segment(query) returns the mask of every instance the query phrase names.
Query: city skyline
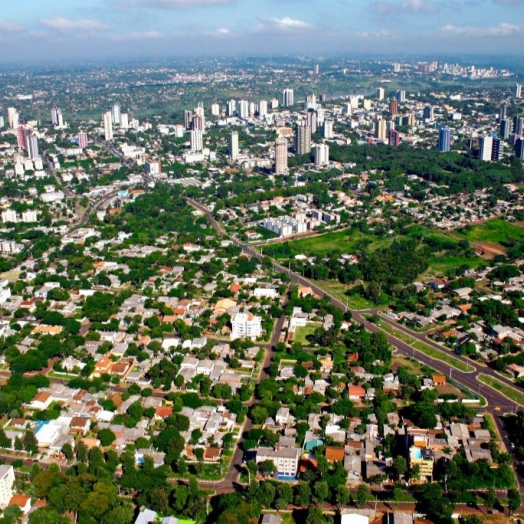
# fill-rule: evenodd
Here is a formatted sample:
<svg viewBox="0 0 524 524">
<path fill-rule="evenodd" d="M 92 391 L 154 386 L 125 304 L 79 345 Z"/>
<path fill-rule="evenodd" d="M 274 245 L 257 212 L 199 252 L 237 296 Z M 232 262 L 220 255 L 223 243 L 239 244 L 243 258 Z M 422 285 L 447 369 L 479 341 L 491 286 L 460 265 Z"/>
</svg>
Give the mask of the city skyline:
<svg viewBox="0 0 524 524">
<path fill-rule="evenodd" d="M 301 2 L 294 0 L 143 0 L 92 0 L 87 6 L 84 2 L 59 0 L 51 5 L 33 0 L 21 3 L 8 3 L 0 17 L 0 42 L 5 50 L 3 64 L 18 61 L 28 63 L 98 59 L 102 58 L 137 59 L 152 56 L 158 57 L 208 55 L 248 53 L 261 54 L 303 53 L 314 54 L 377 54 L 434 53 L 517 54 L 524 27 L 516 21 L 524 19 L 524 0 L 458 0 L 454 1 L 416 0 L 377 0 L 365 3 L 354 0 L 308 0 Z"/>
</svg>

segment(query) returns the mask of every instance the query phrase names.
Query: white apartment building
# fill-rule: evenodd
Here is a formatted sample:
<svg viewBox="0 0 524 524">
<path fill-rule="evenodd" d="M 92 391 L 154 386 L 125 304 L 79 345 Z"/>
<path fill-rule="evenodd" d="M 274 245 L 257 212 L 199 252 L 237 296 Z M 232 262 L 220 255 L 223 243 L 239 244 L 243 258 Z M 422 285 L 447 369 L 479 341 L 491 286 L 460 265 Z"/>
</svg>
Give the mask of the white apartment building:
<svg viewBox="0 0 524 524">
<path fill-rule="evenodd" d="M 284 448 L 276 449 L 264 447 L 260 447 L 257 449 L 256 460 L 257 464 L 270 459 L 274 464 L 279 475 L 283 475 L 291 477 L 295 477 L 298 470 L 298 466 L 301 455 L 301 449 L 297 448 Z"/>
<path fill-rule="evenodd" d="M 262 330 L 261 321 L 261 317 L 247 313 L 236 313 L 232 320 L 232 328 L 231 339 L 233 340 L 239 338 L 249 338 L 254 340 L 261 335 Z"/>
<path fill-rule="evenodd" d="M 38 212 L 33 210 L 27 210 L 22 213 L 21 218 L 22 222 L 25 223 L 37 222 L 38 220 Z"/>
<path fill-rule="evenodd" d="M 15 476 L 13 467 L 9 465 L 0 465 L 0 508 L 4 508 L 8 506 L 10 500 L 14 494 L 13 489 L 13 485 L 15 480 Z"/>
<path fill-rule="evenodd" d="M 2 222 L 5 223 L 11 222 L 12 223 L 17 223 L 18 219 L 16 211 L 12 210 L 13 209 L 9 209 L 2 212 Z"/>
</svg>

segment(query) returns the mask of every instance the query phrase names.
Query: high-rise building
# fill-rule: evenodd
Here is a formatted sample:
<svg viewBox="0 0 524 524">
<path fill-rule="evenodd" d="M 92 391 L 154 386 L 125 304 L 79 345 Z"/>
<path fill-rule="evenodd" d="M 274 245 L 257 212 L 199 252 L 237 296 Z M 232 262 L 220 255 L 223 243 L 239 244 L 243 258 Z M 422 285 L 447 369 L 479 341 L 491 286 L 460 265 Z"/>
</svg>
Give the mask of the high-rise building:
<svg viewBox="0 0 524 524">
<path fill-rule="evenodd" d="M 399 146 L 400 144 L 400 133 L 396 130 L 394 128 L 390 128 L 388 132 L 388 144 L 391 146 Z"/>
<path fill-rule="evenodd" d="M 382 118 L 378 118 L 375 122 L 375 138 L 379 140 L 385 141 L 387 137 L 386 135 L 387 131 L 387 124 L 386 120 Z"/>
<path fill-rule="evenodd" d="M 500 106 L 499 113 L 499 122 L 501 122 L 507 118 L 507 105 L 504 103 L 503 102 Z"/>
<path fill-rule="evenodd" d="M 432 106 L 428 105 L 426 107 L 425 105 L 423 112 L 423 116 L 424 120 L 428 120 L 430 121 L 434 120 L 434 109 Z"/>
<path fill-rule="evenodd" d="M 190 148 L 192 152 L 198 152 L 203 150 L 203 134 L 201 130 L 191 130 L 190 135 Z"/>
<path fill-rule="evenodd" d="M 3 116 L 0 116 L 0 128 L 3 128 L 5 125 L 5 121 Z"/>
<path fill-rule="evenodd" d="M 204 117 L 205 115 L 204 107 L 202 102 L 199 102 L 197 106 L 194 110 L 194 114 L 201 117 Z"/>
<path fill-rule="evenodd" d="M 227 104 L 227 116 L 234 116 L 236 112 L 236 101 L 234 100 L 230 100 Z"/>
<path fill-rule="evenodd" d="M 513 125 L 511 120 L 507 118 L 505 118 L 501 120 L 500 125 L 500 136 L 501 136 L 503 140 L 508 140 L 510 133 L 512 130 L 512 125 Z"/>
<path fill-rule="evenodd" d="M 311 127 L 303 122 L 302 124 L 297 126 L 296 131 L 296 152 L 300 155 L 307 154 L 311 152 Z"/>
<path fill-rule="evenodd" d="M 319 64 L 315 64 L 314 69 L 314 74 L 317 75 L 318 75 L 320 71 Z"/>
<path fill-rule="evenodd" d="M 17 130 L 17 146 L 20 148 L 25 149 L 27 144 L 26 143 L 26 130 L 24 126 L 22 125 L 18 125 Z"/>
<path fill-rule="evenodd" d="M 438 148 L 440 152 L 449 152 L 451 147 L 451 132 L 449 128 L 445 127 L 441 127 L 439 131 Z"/>
<path fill-rule="evenodd" d="M 524 139 L 520 138 L 516 141 L 515 146 L 515 153 L 516 157 L 522 160 L 524 160 Z"/>
<path fill-rule="evenodd" d="M 105 113 L 104 113 L 103 117 L 104 135 L 104 139 L 107 141 L 112 141 L 113 139 L 112 113 L 113 112 L 109 111 Z"/>
<path fill-rule="evenodd" d="M 294 104 L 294 93 L 293 89 L 283 89 L 283 100 L 282 105 L 285 107 L 293 106 Z"/>
<path fill-rule="evenodd" d="M 230 135 L 229 140 L 229 154 L 232 161 L 234 161 L 238 158 L 239 152 L 239 144 L 238 133 L 237 131 L 233 131 Z"/>
<path fill-rule="evenodd" d="M 307 124 L 311 129 L 311 133 L 316 133 L 317 131 L 317 112 L 315 111 L 308 111 L 307 114 Z"/>
<path fill-rule="evenodd" d="M 517 83 L 515 86 L 515 98 L 521 98 L 522 94 L 522 85 Z"/>
<path fill-rule="evenodd" d="M 205 131 L 205 121 L 204 116 L 199 115 L 195 114 L 192 119 L 192 128 L 193 130 L 197 130 L 203 132 Z"/>
<path fill-rule="evenodd" d="M 500 149 L 501 141 L 498 137 L 493 137 L 492 141 L 491 160 L 494 161 L 499 161 L 500 157 Z"/>
<path fill-rule="evenodd" d="M 514 119 L 513 132 L 515 135 L 522 136 L 524 135 L 524 117 L 520 117 L 516 116 Z"/>
<path fill-rule="evenodd" d="M 15 123 L 15 117 L 18 113 L 16 109 L 12 107 L 7 108 L 7 112 L 8 124 L 11 129 L 17 129 L 18 125 L 18 116 L 16 119 L 16 126 Z"/>
<path fill-rule="evenodd" d="M 220 108 L 219 104 L 215 103 L 214 102 L 211 106 L 211 114 L 214 116 L 219 116 L 220 114 Z"/>
<path fill-rule="evenodd" d="M 54 106 L 51 111 L 51 120 L 53 125 L 55 126 L 59 126 L 59 127 L 63 126 L 63 121 L 62 110 L 58 106 Z"/>
<path fill-rule="evenodd" d="M 406 99 L 406 91 L 404 90 L 396 90 L 395 95 L 395 97 L 399 103 L 405 103 Z"/>
<path fill-rule="evenodd" d="M 80 149 L 83 149 L 87 147 L 88 141 L 88 136 L 86 132 L 82 131 L 81 130 L 78 134 L 78 144 Z"/>
<path fill-rule="evenodd" d="M 315 147 L 315 165 L 319 166 L 320 165 L 325 165 L 329 164 L 329 146 L 326 144 L 317 144 Z"/>
<path fill-rule="evenodd" d="M 39 157 L 38 139 L 34 133 L 29 133 L 26 138 L 27 144 L 27 152 L 29 159 L 33 160 Z"/>
<path fill-rule="evenodd" d="M 117 125 L 120 125 L 121 108 L 119 104 L 117 103 L 112 106 L 111 115 L 112 113 L 112 122 Z"/>
<path fill-rule="evenodd" d="M 120 127 L 125 130 L 127 130 L 129 127 L 129 118 L 128 113 L 121 113 L 120 118 Z"/>
<path fill-rule="evenodd" d="M 352 104 L 350 103 L 346 103 L 344 106 L 344 111 L 347 116 L 351 116 L 353 111 Z"/>
<path fill-rule="evenodd" d="M 255 111 L 256 107 L 253 101 L 249 105 L 249 116 L 252 117 L 255 115 Z"/>
<path fill-rule="evenodd" d="M 278 99 L 274 98 L 272 100 L 271 98 L 270 105 L 271 109 L 273 110 L 278 108 L 279 103 Z"/>
<path fill-rule="evenodd" d="M 191 110 L 185 110 L 184 113 L 184 126 L 187 130 L 191 129 L 193 114 Z"/>
<path fill-rule="evenodd" d="M 268 108 L 268 104 L 266 100 L 261 100 L 259 103 L 259 108 L 258 112 L 260 117 L 265 117 L 267 114 Z"/>
<path fill-rule="evenodd" d="M 14 494 L 13 488 L 15 481 L 15 476 L 13 466 L 9 465 L 0 465 L 0 508 L 3 509 L 7 507 L 10 501 Z"/>
<path fill-rule="evenodd" d="M 244 119 L 248 118 L 249 114 L 249 105 L 248 101 L 244 100 L 239 101 L 238 116 L 243 119 Z"/>
<path fill-rule="evenodd" d="M 333 137 L 333 121 L 331 120 L 326 120 L 324 121 L 323 130 L 323 134 L 324 138 L 328 139 L 332 139 Z"/>
<path fill-rule="evenodd" d="M 493 137 L 482 137 L 480 140 L 480 144 L 479 159 L 483 161 L 491 161 L 492 155 Z"/>
<path fill-rule="evenodd" d="M 392 98 L 389 103 L 389 113 L 392 115 L 394 115 L 398 114 L 399 110 L 399 103 L 397 99 L 396 98 Z"/>
<path fill-rule="evenodd" d="M 282 137 L 276 139 L 275 146 L 275 174 L 279 175 L 287 173 L 288 169 L 288 143 L 286 138 Z"/>
<path fill-rule="evenodd" d="M 385 96 L 385 89 L 381 87 L 378 87 L 376 93 L 376 98 L 379 100 L 384 100 Z"/>
</svg>

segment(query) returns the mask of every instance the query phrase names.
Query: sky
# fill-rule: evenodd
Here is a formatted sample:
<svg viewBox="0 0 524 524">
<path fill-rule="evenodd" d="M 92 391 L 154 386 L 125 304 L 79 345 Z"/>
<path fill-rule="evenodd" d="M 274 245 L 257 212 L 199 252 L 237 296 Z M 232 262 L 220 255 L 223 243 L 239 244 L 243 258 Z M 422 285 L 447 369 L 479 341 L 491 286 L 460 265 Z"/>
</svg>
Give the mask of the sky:
<svg viewBox="0 0 524 524">
<path fill-rule="evenodd" d="M 302 54 L 315 56 L 368 54 L 405 57 L 416 55 L 471 54 L 522 54 L 524 50 L 524 0 L 17 0 L 3 0 L 0 12 L 0 63 L 14 63 L 79 62 L 106 59 L 128 59 L 231 55 L 269 55 Z"/>
</svg>

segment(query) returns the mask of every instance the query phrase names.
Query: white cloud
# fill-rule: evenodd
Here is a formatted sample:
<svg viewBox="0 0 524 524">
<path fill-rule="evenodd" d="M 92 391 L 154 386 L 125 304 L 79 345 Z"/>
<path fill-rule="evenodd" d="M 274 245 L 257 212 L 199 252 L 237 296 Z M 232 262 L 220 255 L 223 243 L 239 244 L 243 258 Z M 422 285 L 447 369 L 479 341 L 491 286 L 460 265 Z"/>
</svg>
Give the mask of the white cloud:
<svg viewBox="0 0 524 524">
<path fill-rule="evenodd" d="M 225 28 L 218 28 L 215 34 L 220 35 L 228 35 L 232 32 L 229 29 Z"/>
<path fill-rule="evenodd" d="M 506 23 L 501 23 L 495 26 L 484 27 L 464 26 L 457 26 L 450 24 L 444 26 L 440 29 L 445 33 L 453 35 L 479 37 L 488 36 L 509 36 L 522 32 L 522 27 L 517 25 Z"/>
<path fill-rule="evenodd" d="M 233 4 L 236 3 L 236 0 L 112 0 L 114 4 L 121 8 L 125 8 L 133 6 L 166 9 L 185 9 L 199 7 L 209 7 Z"/>
<path fill-rule="evenodd" d="M 56 16 L 51 19 L 42 19 L 41 21 L 42 25 L 54 30 L 65 32 L 70 31 L 94 31 L 107 29 L 110 27 L 105 24 L 96 20 L 82 19 L 75 20 L 69 19 L 60 16 Z"/>
<path fill-rule="evenodd" d="M 289 17 L 285 17 L 281 18 L 261 18 L 261 24 L 255 28 L 255 32 L 264 32 L 286 34 L 286 33 L 291 34 L 301 33 L 311 27 L 310 24 L 298 19 L 293 19 Z"/>
<path fill-rule="evenodd" d="M 380 15 L 387 15 L 405 13 L 434 13 L 438 11 L 437 5 L 433 1 L 425 0 L 404 0 L 400 3 L 388 1 L 375 1 L 372 8 Z"/>
<path fill-rule="evenodd" d="M 13 33 L 23 31 L 24 28 L 19 24 L 15 22 L 11 21 L 0 21 L 0 32 L 11 33 Z"/>
</svg>

